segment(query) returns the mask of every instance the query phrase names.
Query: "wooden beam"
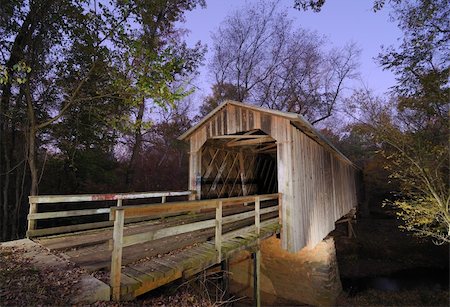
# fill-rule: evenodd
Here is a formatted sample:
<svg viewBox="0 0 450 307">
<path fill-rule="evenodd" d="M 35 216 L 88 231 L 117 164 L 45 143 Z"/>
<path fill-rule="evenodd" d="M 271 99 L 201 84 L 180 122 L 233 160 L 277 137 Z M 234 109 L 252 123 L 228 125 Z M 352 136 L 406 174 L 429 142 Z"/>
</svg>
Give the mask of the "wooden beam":
<svg viewBox="0 0 450 307">
<path fill-rule="evenodd" d="M 166 204 L 158 204 L 140 205 L 124 206 L 125 216 L 127 218 L 143 216 L 151 216 L 156 214 L 195 211 L 205 209 L 211 209 L 216 207 L 215 201 L 222 201 L 225 206 L 239 204 L 246 202 L 253 202 L 256 196 L 243 196 L 241 197 L 224 198 L 205 200 L 187 201 L 164 203 Z M 278 199 L 279 195 L 277 192 L 272 194 L 267 194 L 259 195 L 261 201 Z M 111 214 L 110 219 L 114 220 L 117 207 L 111 207 Z"/>
<path fill-rule="evenodd" d="M 104 201 L 122 199 L 132 199 L 153 198 L 165 196 L 187 196 L 191 194 L 191 191 L 169 191 L 165 192 L 153 192 L 131 193 L 105 194 L 64 195 L 51 195 L 33 196 L 29 196 L 30 203 L 48 203 L 46 204 L 55 203 L 80 202 L 100 201 Z"/>
<path fill-rule="evenodd" d="M 255 306 L 259 307 L 261 306 L 260 289 L 260 270 L 261 256 L 261 252 L 258 245 L 258 248 L 254 254 L 254 286 L 254 296 Z"/>
<path fill-rule="evenodd" d="M 270 144 L 266 146 L 264 146 L 261 148 L 256 149 L 255 152 L 258 153 L 262 153 L 276 151 L 277 144 L 275 143 L 271 144 Z"/>
<path fill-rule="evenodd" d="M 242 140 L 227 143 L 226 146 L 231 147 L 241 146 L 252 145 L 260 145 L 264 143 L 272 142 L 276 142 L 275 141 L 272 137 L 268 136 L 263 137 L 265 138 L 258 138 L 254 139 Z"/>
<path fill-rule="evenodd" d="M 102 222 L 87 223 L 65 226 L 61 226 L 48 228 L 27 230 L 27 237 L 36 237 L 40 236 L 49 235 L 59 234 L 72 232 L 85 230 L 89 230 L 113 226 L 113 221 L 106 221 Z"/>
<path fill-rule="evenodd" d="M 215 178 L 211 186 L 210 185 L 210 189 L 209 193 L 212 190 L 216 190 L 217 184 L 222 175 L 222 174 L 226 167 L 228 163 L 228 157 L 230 153 L 228 151 L 223 159 L 221 164 L 218 170 Z"/>
<path fill-rule="evenodd" d="M 244 156 L 242 150 L 241 150 L 238 155 L 239 157 L 239 170 L 241 179 L 242 191 L 242 192 L 244 196 L 248 195 L 248 190 L 247 190 L 245 174 Z"/>
<path fill-rule="evenodd" d="M 116 217 L 114 222 L 113 241 L 113 248 L 111 260 L 111 265 L 110 280 L 112 291 L 112 298 L 115 302 L 120 300 L 121 286 L 120 288 L 121 282 L 122 252 L 123 248 L 122 244 L 123 242 L 124 218 L 124 214 L 123 207 L 121 207 L 116 209 Z"/>
<path fill-rule="evenodd" d="M 58 218 L 64 217 L 81 216 L 87 215 L 104 214 L 109 214 L 110 212 L 110 208 L 101 208 L 99 209 L 89 209 L 79 210 L 61 211 L 51 212 L 35 213 L 31 213 L 28 215 L 28 219 L 31 220 L 43 219 Z"/>
<path fill-rule="evenodd" d="M 217 261 L 220 263 L 222 259 L 222 209 L 223 205 L 222 201 L 218 201 L 217 204 L 216 210 L 215 227 L 215 246 L 217 253 Z"/>
<path fill-rule="evenodd" d="M 248 134 L 245 134 L 241 135 L 223 135 L 210 137 L 213 139 L 251 139 L 268 137 L 269 136 L 265 134 L 263 135 L 256 135 Z"/>
<path fill-rule="evenodd" d="M 144 243 L 155 240 L 185 233 L 214 227 L 216 222 L 212 219 L 209 220 L 180 225 L 172 227 L 164 228 L 152 231 L 135 234 L 124 237 L 123 242 L 123 247 L 127 247 L 132 245 Z"/>
<path fill-rule="evenodd" d="M 30 236 L 31 231 L 34 231 L 36 228 L 36 220 L 31 218 L 29 216 L 37 213 L 37 203 L 31 201 L 33 200 L 29 199 L 29 208 L 28 221 L 28 225 L 27 238 L 31 237 Z"/>
<path fill-rule="evenodd" d="M 255 232 L 256 227 L 254 226 L 256 225 L 249 225 L 251 226 L 244 227 L 240 229 L 234 230 L 226 233 L 222 235 L 222 240 L 226 240 L 244 235 L 250 232 Z M 260 225 L 261 228 L 272 224 L 277 224 L 278 226 L 278 217 L 276 217 L 261 222 Z"/>
</svg>

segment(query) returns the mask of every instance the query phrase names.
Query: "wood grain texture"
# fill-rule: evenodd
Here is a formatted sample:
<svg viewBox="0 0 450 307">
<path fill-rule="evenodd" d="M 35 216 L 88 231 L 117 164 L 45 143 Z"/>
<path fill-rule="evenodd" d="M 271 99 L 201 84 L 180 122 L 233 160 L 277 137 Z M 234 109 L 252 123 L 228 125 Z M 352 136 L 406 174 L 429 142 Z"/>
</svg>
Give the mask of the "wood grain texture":
<svg viewBox="0 0 450 307">
<path fill-rule="evenodd" d="M 212 198 L 280 192 L 281 196 L 282 245 L 285 250 L 295 252 L 306 246 L 313 247 L 335 228 L 333 223 L 357 205 L 356 194 L 356 178 L 357 168 L 309 124 L 296 114 L 269 110 L 233 102 L 229 102 L 214 111 L 194 129 L 190 129 L 183 137 L 191 142 L 190 183 L 195 182 L 194 174 L 202 174 L 201 197 Z M 275 143 L 258 144 L 258 140 L 275 140 Z M 263 158 L 265 150 L 273 160 Z M 227 145 L 226 141 L 231 141 L 232 146 Z M 255 133 L 260 136 L 252 138 Z M 242 165 L 246 168 L 243 174 Z M 233 141 L 240 137 L 240 141 Z"/>
</svg>

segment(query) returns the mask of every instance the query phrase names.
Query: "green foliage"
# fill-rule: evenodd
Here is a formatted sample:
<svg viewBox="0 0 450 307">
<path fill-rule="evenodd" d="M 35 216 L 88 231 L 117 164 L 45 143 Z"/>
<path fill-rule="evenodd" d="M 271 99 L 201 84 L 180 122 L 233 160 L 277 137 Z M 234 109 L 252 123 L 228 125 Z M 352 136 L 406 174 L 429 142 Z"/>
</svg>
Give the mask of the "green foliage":
<svg viewBox="0 0 450 307">
<path fill-rule="evenodd" d="M 402 43 L 398 50 L 391 48 L 385 49 L 379 59 L 384 68 L 393 71 L 397 77 L 397 84 L 392 89 L 392 100 L 388 102 L 373 96 L 368 90 L 356 92 L 349 105 L 350 114 L 357 117 L 361 130 L 377 149 L 376 153 L 380 158 L 389 177 L 398 186 L 391 200 L 384 202 L 397 209 L 399 219 L 403 220 L 404 224 L 403 228 L 412 231 L 419 236 L 429 237 L 439 244 L 450 241 L 450 232 L 449 149 L 450 130 L 448 117 L 449 111 L 449 85 L 448 78 L 450 66 L 449 46 L 450 42 L 450 6 L 448 0 L 430 1 L 426 0 L 414 1 L 391 1 L 398 24 L 404 34 Z"/>
<path fill-rule="evenodd" d="M 377 138 L 387 146 L 382 151 L 389 161 L 388 168 L 392 177 L 401 182 L 402 189 L 398 199 L 390 203 L 399 209 L 398 215 L 405 223 L 405 228 L 413 231 L 418 235 L 433 238 L 436 243 L 450 242 L 450 215 L 449 170 L 449 123 L 448 119 L 449 109 L 449 88 L 448 77 L 450 70 L 450 35 L 450 4 L 448 0 L 438 0 L 434 1 L 422 0 L 420 1 L 400 1 L 394 7 L 399 26 L 404 32 L 403 42 L 398 50 L 388 49 L 380 58 L 380 62 L 385 68 L 393 71 L 397 76 L 397 84 L 393 89 L 398 98 L 395 104 L 396 111 L 389 122 L 381 122 L 377 129 Z"/>
<path fill-rule="evenodd" d="M 16 83 L 19 85 L 24 84 L 27 80 L 27 75 L 32 71 L 31 67 L 27 65 L 24 61 L 20 61 L 12 66 L 11 72 L 9 72 L 7 67 L 3 65 L 0 64 L 0 85 L 5 85 L 8 83 Z M 11 76 L 15 77 L 11 80 L 10 76 Z"/>
<path fill-rule="evenodd" d="M 405 102 L 414 104 L 413 108 L 424 112 L 439 112 L 441 116 L 445 116 L 445 106 L 448 102 L 448 94 L 446 90 L 448 86 L 448 78 L 450 71 L 450 63 L 448 53 L 450 46 L 450 2 L 446 0 L 421 0 L 419 1 L 402 1 L 395 5 L 393 15 L 404 35 L 399 49 L 386 48 L 379 57 L 380 64 L 386 69 L 393 71 L 397 76 L 397 84 L 394 88 L 395 92 L 404 99 L 412 98 L 412 102 Z"/>
<path fill-rule="evenodd" d="M 143 135 L 151 132 L 155 110 L 175 108 L 179 101 L 191 93 L 190 78 L 195 73 L 204 53 L 204 48 L 199 44 L 190 49 L 183 41 L 183 32 L 179 27 L 184 20 L 185 12 L 206 4 L 203 0 L 143 0 L 136 1 L 44 0 L 40 1 L 20 0 L 10 0 L 1 2 L 0 17 L 0 138 L 0 189 L 3 196 L 0 200 L 0 239 L 9 238 L 8 228 L 20 219 L 13 215 L 25 208 L 27 189 L 31 186 L 31 193 L 37 193 L 39 183 L 46 193 L 58 193 L 84 191 L 98 192 L 115 189 L 117 185 L 115 168 L 120 168 L 116 162 L 118 149 L 133 147 L 133 143 L 144 142 Z M 59 177 L 57 170 L 68 175 L 63 185 L 47 183 Z M 51 176 L 46 176 L 45 167 L 58 165 Z M 101 165 L 99 158 L 111 162 L 111 165 Z"/>
</svg>

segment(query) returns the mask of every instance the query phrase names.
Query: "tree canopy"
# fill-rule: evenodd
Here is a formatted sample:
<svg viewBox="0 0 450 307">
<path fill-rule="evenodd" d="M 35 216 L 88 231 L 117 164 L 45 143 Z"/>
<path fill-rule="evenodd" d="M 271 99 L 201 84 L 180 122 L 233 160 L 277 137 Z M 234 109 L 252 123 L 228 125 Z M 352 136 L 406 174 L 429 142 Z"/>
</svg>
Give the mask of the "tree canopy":
<svg viewBox="0 0 450 307">
<path fill-rule="evenodd" d="M 329 50 L 326 39 L 315 32 L 304 29 L 294 29 L 292 21 L 284 10 L 280 9 L 276 2 L 259 1 L 255 4 L 250 4 L 229 14 L 217 31 L 213 35 L 213 57 L 210 63 L 210 69 L 217 86 L 222 88 L 231 85 L 236 89 L 237 100 L 246 101 L 274 109 L 298 113 L 303 115 L 313 124 L 323 121 L 333 114 L 341 100 L 346 83 L 357 76 L 359 50 L 355 44 L 349 43 L 342 47 Z"/>
<path fill-rule="evenodd" d="M 47 164 L 58 165 L 53 159 L 62 160 L 64 169 L 69 177 L 74 178 L 73 184 L 67 192 L 83 191 L 88 181 L 94 182 L 94 172 L 87 170 L 101 159 L 113 162 L 118 143 L 131 147 L 135 157 L 142 148 L 143 135 L 152 125 L 151 115 L 155 108 L 175 108 L 176 103 L 192 91 L 189 81 L 204 56 L 204 48 L 199 44 L 191 48 L 185 43 L 180 25 L 184 20 L 185 12 L 206 4 L 203 0 L 169 0 L 109 1 L 72 0 L 54 1 L 12 0 L 2 2 L 0 13 L 0 136 L 1 140 L 0 157 L 0 202 L 3 239 L 18 235 L 18 218 L 26 208 L 25 194 L 37 195 Z M 126 178 L 131 178 L 134 162 L 129 162 Z M 108 163 L 96 163 L 97 167 L 109 168 Z"/>
</svg>

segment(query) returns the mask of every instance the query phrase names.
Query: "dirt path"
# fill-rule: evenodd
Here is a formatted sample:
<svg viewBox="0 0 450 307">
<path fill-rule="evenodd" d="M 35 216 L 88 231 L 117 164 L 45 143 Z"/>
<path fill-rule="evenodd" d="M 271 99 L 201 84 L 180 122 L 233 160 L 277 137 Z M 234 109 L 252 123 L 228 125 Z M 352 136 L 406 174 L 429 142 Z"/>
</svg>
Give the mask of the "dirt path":
<svg viewBox="0 0 450 307">
<path fill-rule="evenodd" d="M 80 288 L 79 285 L 82 279 L 83 271 L 71 264 L 61 259 L 61 264 L 55 263 L 55 266 L 44 266 L 36 263 L 38 260 L 33 256 L 36 252 L 42 255 L 49 252 L 36 245 L 32 250 L 29 248 L 22 248 L 11 246 L 0 246 L 0 306 L 7 306 L 54 305 L 67 305 L 71 303 L 73 298 L 79 295 Z"/>
</svg>

